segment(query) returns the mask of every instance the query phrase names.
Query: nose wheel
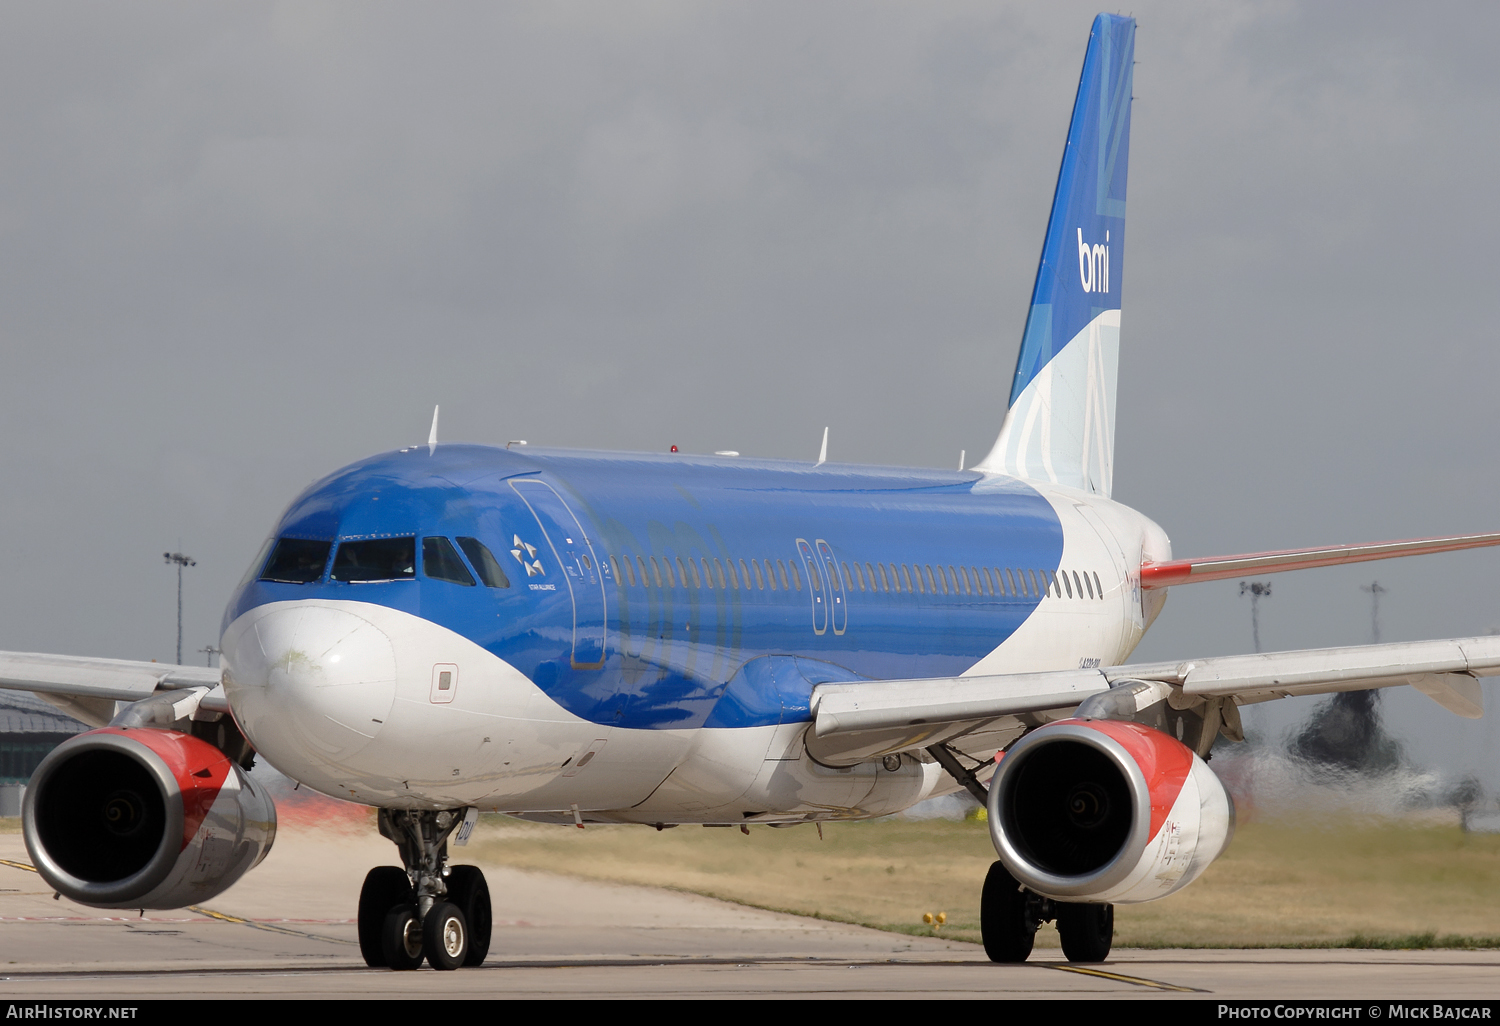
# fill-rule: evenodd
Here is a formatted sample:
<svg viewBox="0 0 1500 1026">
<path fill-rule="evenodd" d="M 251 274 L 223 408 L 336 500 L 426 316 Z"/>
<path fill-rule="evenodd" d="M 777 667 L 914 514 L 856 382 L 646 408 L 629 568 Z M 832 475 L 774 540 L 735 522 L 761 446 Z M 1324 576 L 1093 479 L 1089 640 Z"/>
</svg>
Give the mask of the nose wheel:
<svg viewBox="0 0 1500 1026">
<path fill-rule="evenodd" d="M 433 968 L 439 970 L 453 970 L 464 964 L 469 950 L 468 928 L 462 912 L 450 902 L 439 902 L 429 911 L 422 924 L 422 941 L 426 957 Z"/>
<path fill-rule="evenodd" d="M 377 867 L 368 873 L 359 897 L 358 930 L 361 953 L 369 967 L 411 971 L 426 961 L 436 970 L 449 970 L 481 964 L 489 951 L 492 917 L 488 887 L 482 872 L 475 866 L 447 866 L 447 839 L 467 810 L 418 811 L 382 809 L 379 818 L 380 832 L 397 844 L 405 867 Z"/>
<path fill-rule="evenodd" d="M 398 905 L 391 908 L 384 920 L 381 932 L 383 965 L 396 970 L 412 970 L 418 968 L 423 961 L 425 934 L 422 921 L 418 917 L 414 906 Z"/>
</svg>

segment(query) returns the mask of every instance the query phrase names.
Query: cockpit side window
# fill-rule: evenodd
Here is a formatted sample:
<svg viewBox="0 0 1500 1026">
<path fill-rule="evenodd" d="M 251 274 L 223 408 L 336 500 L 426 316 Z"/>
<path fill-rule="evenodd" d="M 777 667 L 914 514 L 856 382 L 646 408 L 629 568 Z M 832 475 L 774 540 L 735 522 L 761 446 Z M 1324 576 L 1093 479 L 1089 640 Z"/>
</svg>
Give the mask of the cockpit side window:
<svg viewBox="0 0 1500 1026">
<path fill-rule="evenodd" d="M 322 577 L 332 545 L 331 541 L 325 541 L 289 538 L 282 538 L 277 541 L 271 557 L 259 579 L 263 581 L 300 584 L 318 581 Z"/>
<path fill-rule="evenodd" d="M 423 537 L 422 543 L 424 575 L 429 578 L 471 587 L 475 586 L 475 580 L 461 561 L 451 542 L 445 536 Z"/>
<path fill-rule="evenodd" d="M 415 578 L 415 537 L 404 537 L 340 543 L 337 551 L 331 575 L 331 580 L 347 582 L 385 581 Z"/>
<path fill-rule="evenodd" d="M 499 563 L 485 544 L 472 537 L 457 537 L 457 541 L 460 548 L 468 558 L 484 585 L 491 588 L 509 588 L 511 584 Z"/>
</svg>

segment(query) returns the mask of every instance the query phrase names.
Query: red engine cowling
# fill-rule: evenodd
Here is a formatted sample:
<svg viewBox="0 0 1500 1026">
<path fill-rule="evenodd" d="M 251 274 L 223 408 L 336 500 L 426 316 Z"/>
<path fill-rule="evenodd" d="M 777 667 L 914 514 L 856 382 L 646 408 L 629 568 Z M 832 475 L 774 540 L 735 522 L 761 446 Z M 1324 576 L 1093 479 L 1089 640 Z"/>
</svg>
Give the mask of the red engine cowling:
<svg viewBox="0 0 1500 1026">
<path fill-rule="evenodd" d="M 1234 826 L 1234 805 L 1216 776 L 1194 752 L 1167 734 L 1132 722 L 1070 719 L 1053 723 L 1028 734 L 1004 755 L 989 787 L 989 822 L 992 839 L 1003 864 L 1022 885 L 1043 896 L 1071 902 L 1132 903 L 1163 897 L 1193 881 L 1228 845 Z"/>
<path fill-rule="evenodd" d="M 106 727 L 76 736 L 54 749 L 33 774 L 22 805 L 25 844 L 41 876 L 57 891 L 82 904 L 108 908 L 176 908 L 209 900 L 233 884 L 269 852 L 277 829 L 273 800 L 218 748 L 190 735 L 166 729 Z"/>
</svg>

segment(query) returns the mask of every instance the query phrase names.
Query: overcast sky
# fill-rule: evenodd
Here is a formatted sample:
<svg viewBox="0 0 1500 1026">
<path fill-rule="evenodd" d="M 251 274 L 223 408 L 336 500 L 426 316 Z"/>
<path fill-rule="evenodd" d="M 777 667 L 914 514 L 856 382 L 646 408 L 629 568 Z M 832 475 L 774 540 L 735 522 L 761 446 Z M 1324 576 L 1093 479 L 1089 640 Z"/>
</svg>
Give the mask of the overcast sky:
<svg viewBox="0 0 1500 1026">
<path fill-rule="evenodd" d="M 187 652 L 215 642 L 224 600 L 282 508 L 309 481 L 362 456 L 424 438 L 436 402 L 445 439 L 616 448 L 713 450 L 812 459 L 826 423 L 832 459 L 945 467 L 984 454 L 999 430 L 1093 8 L 1068 2 L 547 3 L 5 3 L 0 6 L 0 424 L 4 424 L 0 648 L 172 659 L 175 579 L 160 553 L 181 547 L 200 562 L 187 572 Z M 1500 209 L 1495 4 L 1139 4 L 1115 496 L 1161 522 L 1183 556 L 1500 528 L 1500 350 L 1494 313 Z M 1459 636 L 1500 628 L 1499 551 L 1280 575 L 1261 613 L 1267 649 L 1369 641 L 1370 607 L 1358 584 L 1381 580 L 1383 639 Z M 1160 659 L 1250 650 L 1249 605 L 1228 582 L 1177 590 L 1137 657 Z M 1456 720 L 1419 695 L 1389 696 L 1385 708 L 1421 758 L 1500 780 L 1500 728 Z M 1307 703 L 1282 703 L 1270 726 L 1306 713 Z"/>
</svg>

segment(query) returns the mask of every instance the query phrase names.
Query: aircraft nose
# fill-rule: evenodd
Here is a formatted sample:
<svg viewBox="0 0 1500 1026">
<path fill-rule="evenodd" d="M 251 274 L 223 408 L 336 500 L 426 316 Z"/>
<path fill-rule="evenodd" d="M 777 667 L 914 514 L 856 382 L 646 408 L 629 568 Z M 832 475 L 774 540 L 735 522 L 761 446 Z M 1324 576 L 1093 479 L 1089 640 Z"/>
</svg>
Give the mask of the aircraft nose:
<svg viewBox="0 0 1500 1026">
<path fill-rule="evenodd" d="M 314 604 L 283 603 L 235 623 L 221 641 L 225 691 L 239 724 L 257 750 L 274 765 L 285 768 L 301 763 L 315 753 L 332 762 L 347 759 L 371 742 L 388 717 L 395 697 L 396 665 L 394 649 L 388 636 L 371 622 L 347 610 Z"/>
</svg>

